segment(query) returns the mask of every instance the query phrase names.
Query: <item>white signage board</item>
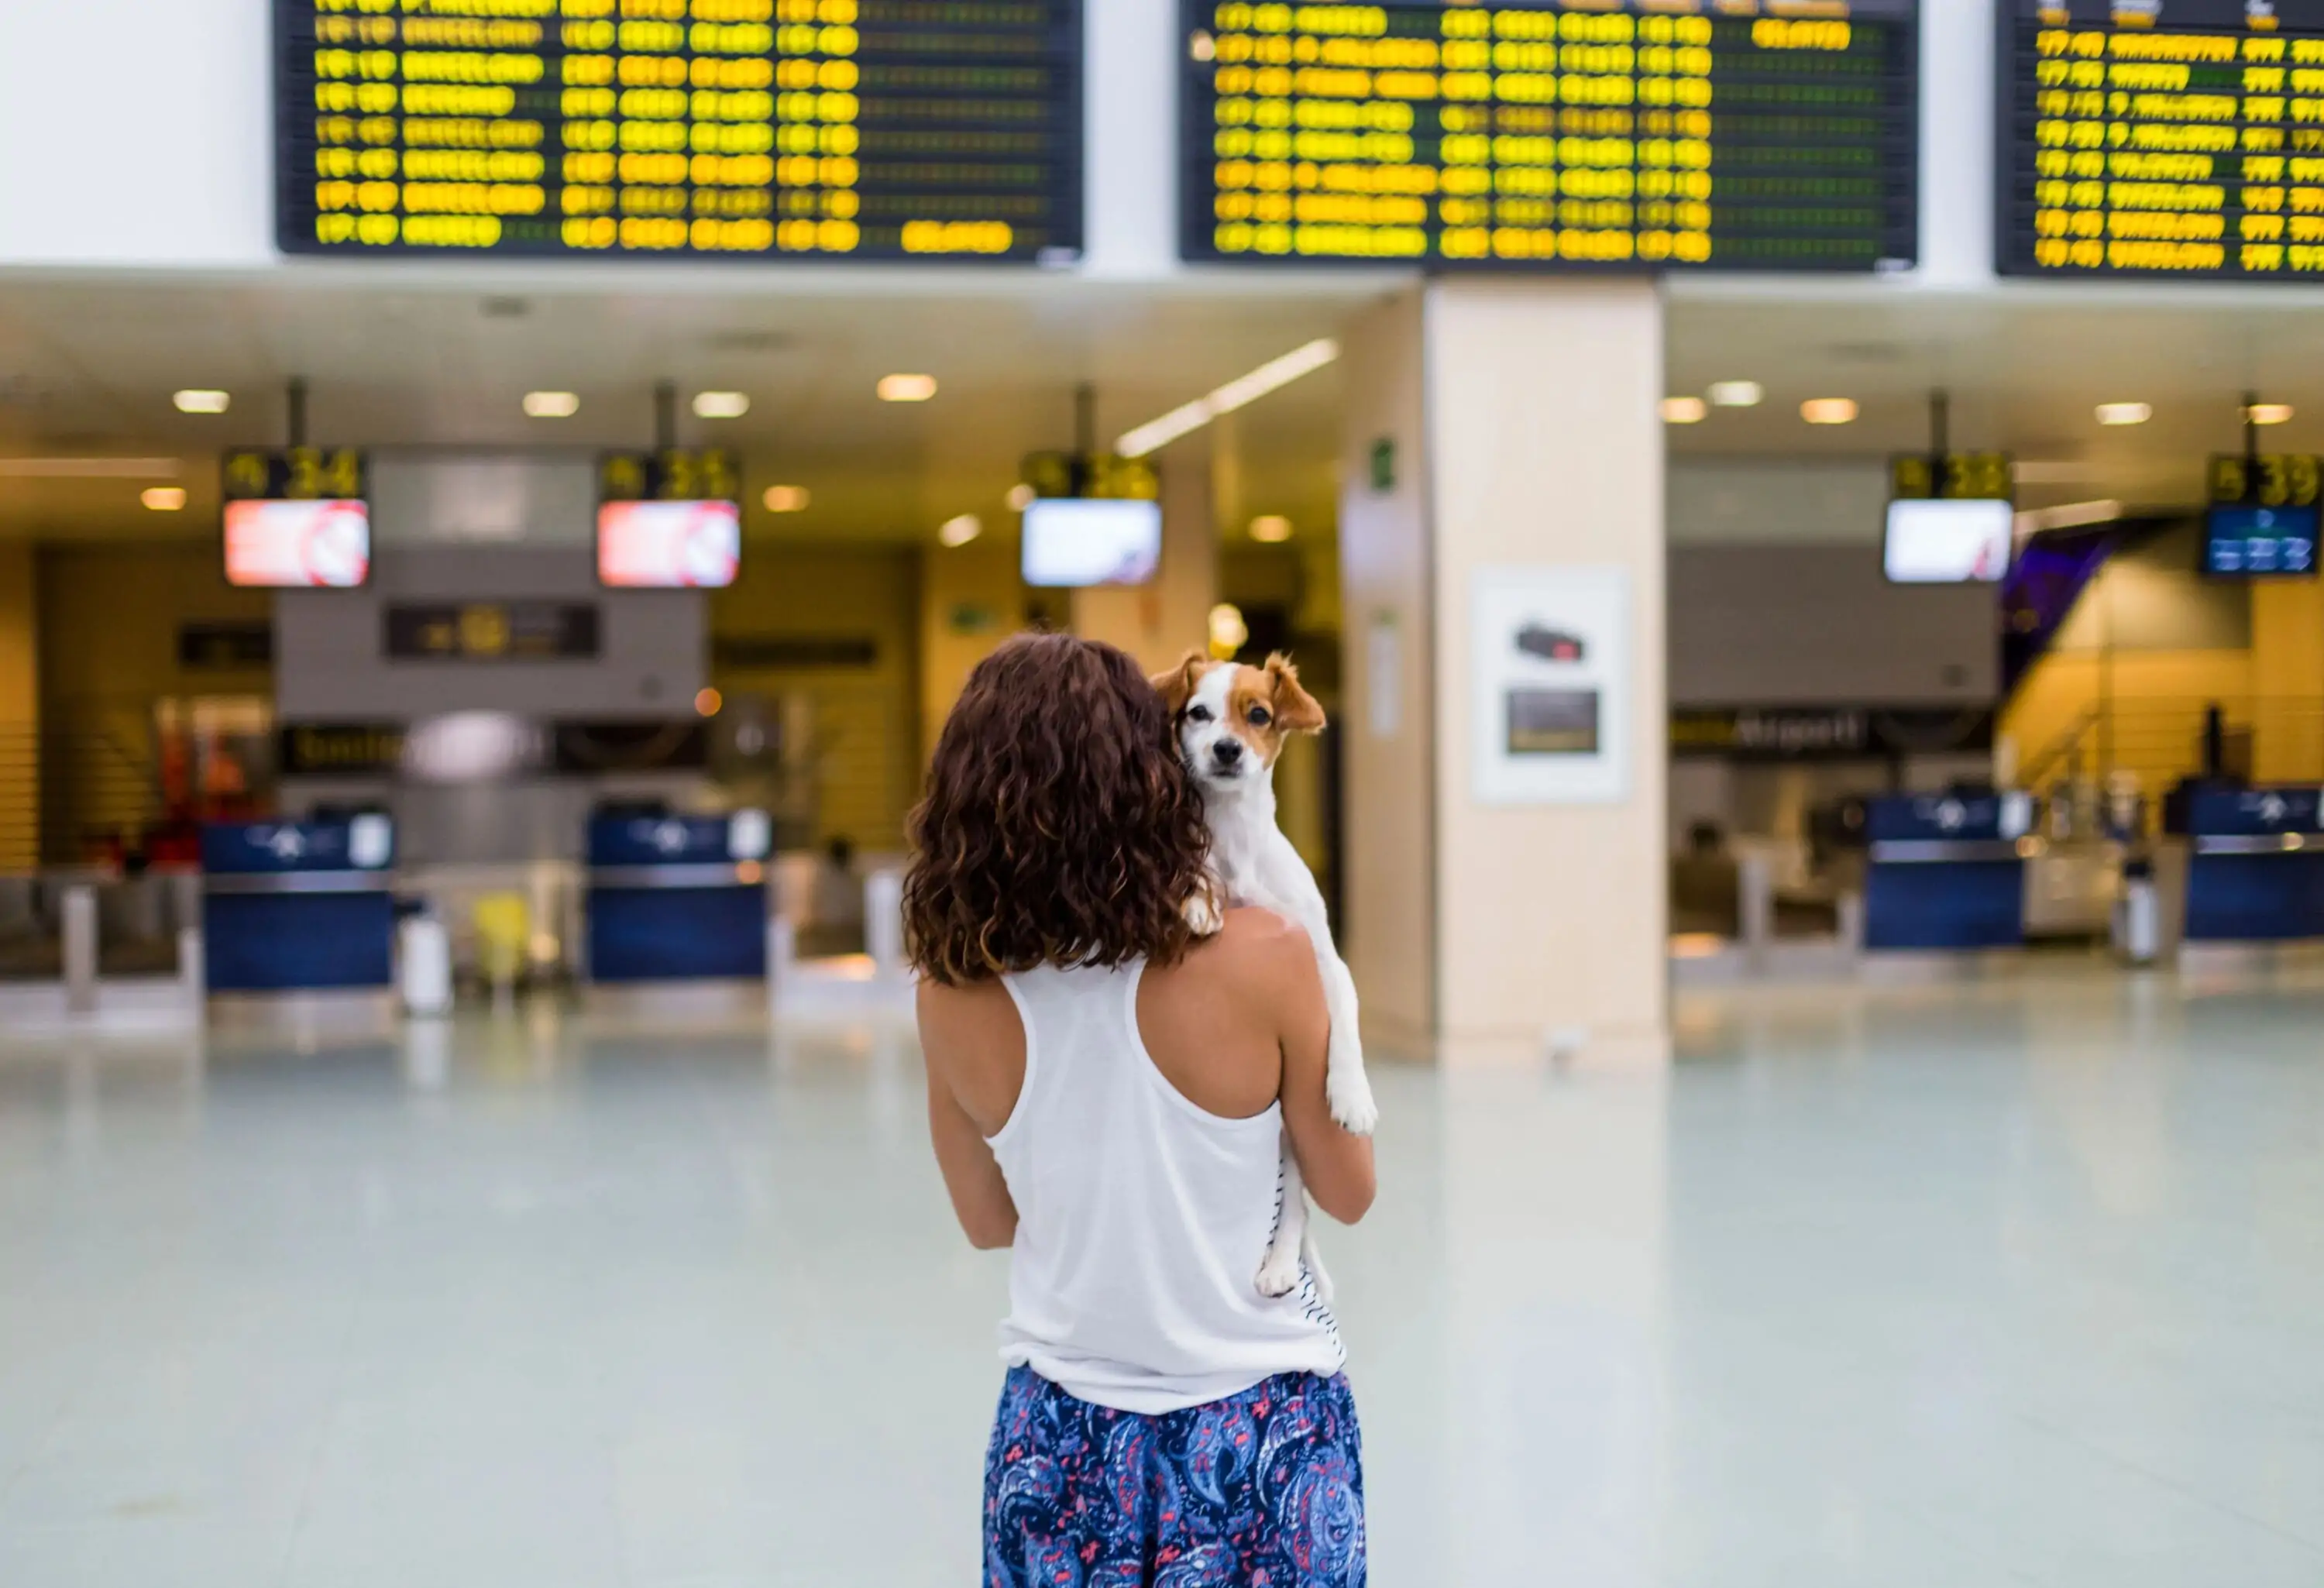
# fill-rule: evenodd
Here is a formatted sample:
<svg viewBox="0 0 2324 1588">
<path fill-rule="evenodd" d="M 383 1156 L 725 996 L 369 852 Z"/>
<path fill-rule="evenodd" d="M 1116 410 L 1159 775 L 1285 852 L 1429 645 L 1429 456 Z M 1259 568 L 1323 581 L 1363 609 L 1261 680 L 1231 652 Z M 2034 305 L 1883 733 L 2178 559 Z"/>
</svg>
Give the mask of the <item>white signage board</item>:
<svg viewBox="0 0 2324 1588">
<path fill-rule="evenodd" d="M 1629 571 L 1617 567 L 1503 565 L 1479 568 L 1472 576 L 1470 607 L 1472 797 L 1481 805 L 1508 806 L 1616 803 L 1629 795 L 1633 725 Z"/>
</svg>

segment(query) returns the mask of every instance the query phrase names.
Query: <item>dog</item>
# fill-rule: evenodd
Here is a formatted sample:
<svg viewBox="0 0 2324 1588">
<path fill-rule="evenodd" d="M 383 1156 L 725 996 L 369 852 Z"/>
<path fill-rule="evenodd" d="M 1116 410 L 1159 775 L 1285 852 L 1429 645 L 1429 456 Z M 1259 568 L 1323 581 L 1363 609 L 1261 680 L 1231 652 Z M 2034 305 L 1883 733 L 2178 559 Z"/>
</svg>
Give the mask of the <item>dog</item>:
<svg viewBox="0 0 2324 1588">
<path fill-rule="evenodd" d="M 1331 1019 L 1325 1094 L 1333 1117 L 1352 1133 L 1370 1135 L 1377 1123 L 1377 1106 L 1364 1069 L 1353 978 L 1335 948 L 1322 894 L 1312 874 L 1277 824 L 1272 775 L 1283 745 L 1292 734 L 1320 733 L 1327 720 L 1287 658 L 1275 653 L 1262 668 L 1217 661 L 1191 651 L 1176 668 L 1152 679 L 1168 708 L 1182 760 L 1202 795 L 1211 836 L 1210 864 L 1228 901 L 1268 909 L 1303 928 L 1314 948 Z M 1269 1297 L 1286 1296 L 1299 1284 L 1303 1259 L 1321 1297 L 1328 1300 L 1331 1288 L 1314 1245 L 1304 1184 L 1287 1138 L 1284 1141 L 1282 1211 L 1275 1235 L 1257 1276 L 1257 1288 Z M 1188 919 L 1206 937 L 1222 925 L 1211 900 L 1199 897 L 1188 903 Z"/>
</svg>

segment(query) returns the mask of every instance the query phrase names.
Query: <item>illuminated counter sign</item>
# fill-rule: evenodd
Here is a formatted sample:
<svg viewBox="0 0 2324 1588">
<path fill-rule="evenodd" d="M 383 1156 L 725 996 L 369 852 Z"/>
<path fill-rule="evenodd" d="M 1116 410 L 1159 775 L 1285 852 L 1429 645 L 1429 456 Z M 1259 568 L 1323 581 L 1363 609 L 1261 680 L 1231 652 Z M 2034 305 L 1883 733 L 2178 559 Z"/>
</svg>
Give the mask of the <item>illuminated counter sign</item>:
<svg viewBox="0 0 2324 1588">
<path fill-rule="evenodd" d="M 1181 254 L 1189 260 L 1222 262 L 1407 262 L 1474 267 L 1874 271 L 1908 267 L 1916 257 L 1917 5 L 1914 0 L 1616 0 L 1492 8 L 1425 5 L 1285 5 L 1184 0 Z"/>
<path fill-rule="evenodd" d="M 1081 0 L 275 0 L 278 242 L 290 254 L 456 253 L 558 257 L 668 256 L 1072 262 L 1082 246 Z"/>
<path fill-rule="evenodd" d="M 2003 0 L 2000 46 L 1998 268 L 2006 274 L 2067 276 L 2182 276 L 2324 281 L 2324 4 L 2317 0 L 2156 0 L 2058 4 Z"/>
</svg>

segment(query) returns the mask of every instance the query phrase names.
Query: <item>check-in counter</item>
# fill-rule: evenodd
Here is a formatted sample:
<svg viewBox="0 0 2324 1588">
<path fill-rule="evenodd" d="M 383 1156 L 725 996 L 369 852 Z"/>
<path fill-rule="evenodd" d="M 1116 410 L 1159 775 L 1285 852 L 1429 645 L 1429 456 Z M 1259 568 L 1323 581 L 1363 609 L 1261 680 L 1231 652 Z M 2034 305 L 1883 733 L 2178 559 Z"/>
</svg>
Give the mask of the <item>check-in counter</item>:
<svg viewBox="0 0 2324 1588">
<path fill-rule="evenodd" d="M 1891 795 L 1865 801 L 1864 946 L 1868 951 L 1966 951 L 2021 946 L 2024 941 L 2025 864 L 2039 841 L 2030 837 L 2034 802 L 2026 793 Z"/>
<path fill-rule="evenodd" d="M 201 831 L 202 909 L 207 989 L 212 992 L 283 993 L 384 990 L 392 984 L 395 906 L 392 890 L 395 847 L 393 824 L 385 815 L 362 814 L 334 821 L 211 823 Z"/>
<path fill-rule="evenodd" d="M 2156 855 L 2159 902 L 2166 936 L 2175 924 L 2183 945 L 2271 944 L 2324 937 L 2324 791 L 2313 786 L 2253 789 L 2191 782 L 2173 790 L 2164 804 L 2164 840 Z"/>
<path fill-rule="evenodd" d="M 604 816 L 593 819 L 588 829 L 586 907 L 588 977 L 598 983 L 763 980 L 768 974 L 768 867 L 772 826 L 763 811 L 743 811 L 719 817 Z"/>
</svg>

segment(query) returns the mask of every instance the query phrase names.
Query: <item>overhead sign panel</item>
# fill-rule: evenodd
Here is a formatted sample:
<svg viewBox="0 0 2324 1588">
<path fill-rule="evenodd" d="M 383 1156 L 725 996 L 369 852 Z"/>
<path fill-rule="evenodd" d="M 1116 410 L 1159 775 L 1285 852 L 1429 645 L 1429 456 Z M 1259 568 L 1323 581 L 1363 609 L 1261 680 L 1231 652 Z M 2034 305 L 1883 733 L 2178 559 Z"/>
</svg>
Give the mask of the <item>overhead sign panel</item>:
<svg viewBox="0 0 2324 1588">
<path fill-rule="evenodd" d="M 2324 5 L 2313 0 L 2005 0 L 2001 9 L 1998 266 L 2004 273 L 2067 277 L 2203 277 L 2244 280 L 2324 280 Z"/>
<path fill-rule="evenodd" d="M 1855 0 L 1741 6 L 1687 0 L 1576 0 L 1493 8 L 1431 5 L 1289 5 L 1185 0 L 1181 253 L 1190 260 L 1242 263 L 1351 261 L 1477 267 L 1863 271 L 1907 267 L 1916 258 L 1917 0 Z"/>
<path fill-rule="evenodd" d="M 1081 0 L 275 0 L 278 240 L 287 253 L 1071 261 L 1082 246 Z"/>
</svg>

